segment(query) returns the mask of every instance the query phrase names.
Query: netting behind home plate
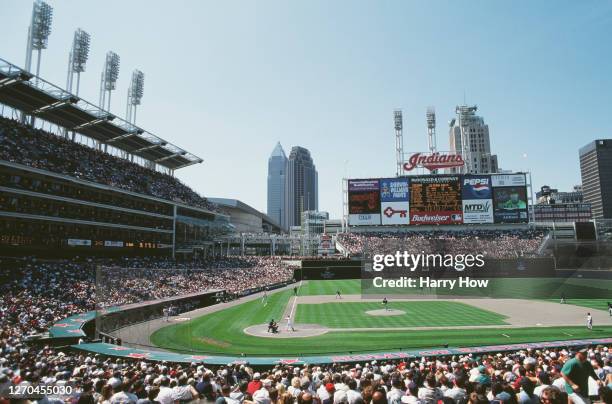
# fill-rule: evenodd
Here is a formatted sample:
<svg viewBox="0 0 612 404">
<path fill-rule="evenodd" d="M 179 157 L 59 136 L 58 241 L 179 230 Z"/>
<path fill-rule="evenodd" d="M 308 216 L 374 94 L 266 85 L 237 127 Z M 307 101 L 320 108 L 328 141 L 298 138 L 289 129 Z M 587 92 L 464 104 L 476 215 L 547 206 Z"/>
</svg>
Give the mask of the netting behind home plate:
<svg viewBox="0 0 612 404">
<path fill-rule="evenodd" d="M 149 337 L 154 331 L 170 322 L 186 321 L 190 318 L 181 318 L 182 314 L 198 308 L 209 306 L 229 297 L 223 290 L 213 289 L 212 277 L 216 277 L 215 270 L 173 269 L 127 268 L 99 266 L 96 271 L 96 335 L 103 339 L 115 342 L 118 338 L 125 344 L 150 346 Z"/>
</svg>

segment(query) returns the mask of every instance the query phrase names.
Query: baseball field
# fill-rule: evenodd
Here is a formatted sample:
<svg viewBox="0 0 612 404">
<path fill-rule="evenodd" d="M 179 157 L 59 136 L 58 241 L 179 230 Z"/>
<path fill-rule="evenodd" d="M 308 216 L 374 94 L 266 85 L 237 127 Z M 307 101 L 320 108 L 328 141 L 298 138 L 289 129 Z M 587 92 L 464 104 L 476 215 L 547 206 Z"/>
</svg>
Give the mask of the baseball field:
<svg viewBox="0 0 612 404">
<path fill-rule="evenodd" d="M 404 349 L 437 348 L 444 346 L 459 347 L 604 337 L 612 336 L 612 320 L 607 311 L 607 298 L 603 297 L 612 290 L 612 281 L 604 280 L 595 283 L 577 280 L 557 285 L 549 279 L 536 280 L 506 279 L 499 281 L 498 290 L 503 292 L 495 299 L 446 296 L 434 298 L 423 296 L 418 299 L 390 298 L 386 309 L 379 300 L 368 299 L 361 295 L 361 280 L 341 280 L 307 281 L 299 285 L 298 296 L 294 295 L 293 286 L 270 294 L 266 297 L 255 295 L 226 304 L 189 313 L 179 321 L 159 325 L 151 335 L 149 343 L 167 351 L 255 355 L 262 354 L 290 355 L 361 352 Z M 562 289 L 568 298 L 562 305 L 557 298 L 542 298 L 541 290 Z M 276 334 L 267 332 L 267 323 L 272 319 L 278 322 L 280 332 Z M 586 326 L 586 312 L 591 312 L 595 326 L 590 331 Z M 292 320 L 294 331 L 286 328 L 288 315 Z M 341 291 L 341 300 L 335 293 Z"/>
</svg>

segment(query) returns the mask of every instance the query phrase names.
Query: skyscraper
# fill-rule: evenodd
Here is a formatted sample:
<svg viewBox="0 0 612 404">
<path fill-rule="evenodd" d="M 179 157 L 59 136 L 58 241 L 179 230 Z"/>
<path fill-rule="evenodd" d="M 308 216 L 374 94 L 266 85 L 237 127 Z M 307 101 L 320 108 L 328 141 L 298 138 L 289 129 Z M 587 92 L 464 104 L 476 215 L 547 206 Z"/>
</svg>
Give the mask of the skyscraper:
<svg viewBox="0 0 612 404">
<path fill-rule="evenodd" d="M 584 201 L 591 204 L 593 219 L 612 219 L 612 139 L 598 139 L 581 148 L 579 151 L 580 164 Z"/>
<path fill-rule="evenodd" d="M 284 206 L 285 212 L 285 227 L 297 226 L 301 225 L 302 212 L 309 210 L 318 210 L 318 174 L 312 158 L 309 151 L 302 147 L 296 146 L 292 148 L 288 161 L 285 180 L 285 202 Z"/>
<path fill-rule="evenodd" d="M 450 173 L 496 173 L 499 171 L 497 155 L 491 154 L 489 131 L 488 125 L 484 123 L 484 119 L 476 114 L 477 106 L 473 106 L 462 105 L 456 107 L 456 118 L 452 119 L 449 125 L 449 141 L 451 152 L 461 155 L 465 162 L 464 166 L 449 169 Z"/>
<path fill-rule="evenodd" d="M 287 160 L 285 153 L 279 141 L 268 159 L 267 195 L 267 215 L 277 222 L 283 228 L 285 228 L 284 219 L 285 179 Z"/>
</svg>

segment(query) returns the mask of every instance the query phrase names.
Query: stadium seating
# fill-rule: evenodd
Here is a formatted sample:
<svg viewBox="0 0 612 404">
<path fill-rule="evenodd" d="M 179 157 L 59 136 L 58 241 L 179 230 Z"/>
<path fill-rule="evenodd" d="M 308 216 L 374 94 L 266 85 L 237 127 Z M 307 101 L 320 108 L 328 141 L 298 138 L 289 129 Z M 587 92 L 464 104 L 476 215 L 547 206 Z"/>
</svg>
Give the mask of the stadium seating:
<svg viewBox="0 0 612 404">
<path fill-rule="evenodd" d="M 427 231 L 404 233 L 378 233 L 374 234 L 364 233 L 343 233 L 338 235 L 338 241 L 344 250 L 349 252 L 350 256 L 360 256 L 365 251 L 374 251 L 378 254 L 392 254 L 398 251 L 406 251 L 414 253 L 467 254 L 479 253 L 491 258 L 514 258 L 520 256 L 538 256 L 538 250 L 544 239 L 543 232 L 531 230 L 465 230 L 461 231 Z"/>
<path fill-rule="evenodd" d="M 24 125 L 17 121 L 0 117 L 0 159 L 62 174 L 131 191 L 211 210 L 216 210 L 215 205 L 172 176 L 146 168 L 140 165 L 65 139 L 45 131 Z"/>
</svg>

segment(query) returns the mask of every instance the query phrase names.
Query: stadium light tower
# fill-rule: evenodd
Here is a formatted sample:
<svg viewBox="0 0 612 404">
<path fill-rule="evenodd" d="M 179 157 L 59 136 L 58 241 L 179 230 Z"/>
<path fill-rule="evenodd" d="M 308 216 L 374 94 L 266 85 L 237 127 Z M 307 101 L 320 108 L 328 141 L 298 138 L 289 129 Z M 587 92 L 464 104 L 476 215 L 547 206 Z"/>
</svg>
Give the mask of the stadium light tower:
<svg viewBox="0 0 612 404">
<path fill-rule="evenodd" d="M 428 107 L 426 114 L 428 134 L 428 141 L 429 149 L 431 153 L 435 153 L 437 149 L 436 130 L 436 118 L 435 111 L 434 107 Z"/>
<path fill-rule="evenodd" d="M 67 91 L 72 92 L 73 88 L 74 74 L 77 77 L 75 94 L 79 95 L 80 79 L 80 73 L 84 72 L 85 70 L 86 63 L 88 59 L 90 47 L 90 34 L 80 28 L 75 31 L 71 50 L 69 56 L 67 84 Z"/>
<path fill-rule="evenodd" d="M 116 89 L 116 83 L 118 78 L 120 65 L 120 57 L 115 52 L 109 51 L 106 55 L 104 68 L 101 76 L 100 95 L 100 108 L 110 111 L 111 99 L 111 92 Z"/>
<path fill-rule="evenodd" d="M 437 148 L 436 143 L 437 143 L 436 138 L 436 120 L 435 111 L 434 107 L 428 107 L 426 114 L 427 125 L 428 137 L 428 142 L 429 150 L 431 154 L 435 153 Z M 437 174 L 438 171 L 434 169 L 435 170 L 431 170 L 431 174 Z"/>
<path fill-rule="evenodd" d="M 136 119 L 137 106 L 141 104 L 141 100 L 143 96 L 144 86 L 144 73 L 137 69 L 133 71 L 131 82 L 128 89 L 126 111 L 126 121 L 127 121 L 135 125 Z"/>
<path fill-rule="evenodd" d="M 28 35 L 26 55 L 25 69 L 31 72 L 33 51 L 37 51 L 37 57 L 36 76 L 39 76 L 40 70 L 41 54 L 42 50 L 47 48 L 48 44 L 48 40 L 51 30 L 53 12 L 53 8 L 43 1 L 41 0 L 36 0 L 33 4 L 31 23 L 28 30 Z"/>
<path fill-rule="evenodd" d="M 403 118 L 401 109 L 394 110 L 394 123 L 396 143 L 396 176 L 400 176 L 402 174 L 403 166 Z"/>
</svg>

